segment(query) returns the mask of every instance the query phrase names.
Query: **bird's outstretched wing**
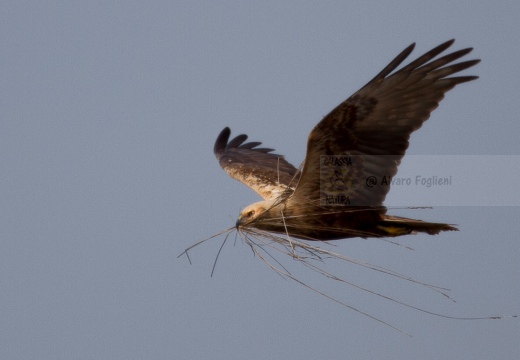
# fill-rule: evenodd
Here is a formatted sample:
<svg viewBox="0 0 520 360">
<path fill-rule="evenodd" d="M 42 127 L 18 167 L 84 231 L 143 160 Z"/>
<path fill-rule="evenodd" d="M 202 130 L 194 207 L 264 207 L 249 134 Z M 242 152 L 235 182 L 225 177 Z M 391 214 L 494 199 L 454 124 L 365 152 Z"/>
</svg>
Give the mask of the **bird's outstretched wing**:
<svg viewBox="0 0 520 360">
<path fill-rule="evenodd" d="M 276 198 L 289 189 L 295 187 L 297 180 L 295 177 L 298 171 L 295 167 L 286 161 L 282 155 L 275 154 L 271 153 L 274 149 L 262 148 L 258 148 L 261 142 L 253 142 L 243 143 L 247 140 L 248 136 L 244 134 L 239 135 L 229 141 L 231 131 L 227 126 L 221 132 L 217 138 L 214 147 L 214 153 L 223 169 L 233 178 L 245 184 L 267 200 Z"/>
<path fill-rule="evenodd" d="M 415 43 L 404 50 L 374 78 L 358 91 L 338 106 L 319 122 L 309 135 L 306 156 L 301 177 L 291 200 L 297 203 L 324 198 L 323 187 L 332 169 L 323 169 L 328 164 L 339 165 L 338 170 L 350 160 L 350 165 L 343 168 L 347 174 L 344 181 L 352 196 L 350 205 L 373 206 L 381 206 L 389 189 L 388 180 L 397 173 L 397 168 L 409 144 L 408 140 L 412 132 L 420 128 L 443 98 L 445 93 L 457 85 L 477 78 L 477 76 L 449 76 L 477 64 L 481 60 L 472 60 L 451 64 L 456 60 L 469 53 L 473 48 L 462 49 L 434 60 L 434 58 L 453 44 L 454 40 L 450 40 L 436 47 L 401 69 L 391 74 L 413 50 Z M 369 177 L 376 182 L 375 186 L 366 183 Z"/>
</svg>

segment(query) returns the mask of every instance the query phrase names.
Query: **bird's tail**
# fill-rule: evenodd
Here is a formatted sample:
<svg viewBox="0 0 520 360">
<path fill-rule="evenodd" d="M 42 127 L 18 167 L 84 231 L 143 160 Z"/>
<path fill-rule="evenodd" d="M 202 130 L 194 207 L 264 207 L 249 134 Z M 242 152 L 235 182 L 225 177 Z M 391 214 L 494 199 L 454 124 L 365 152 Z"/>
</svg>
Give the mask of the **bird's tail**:
<svg viewBox="0 0 520 360">
<path fill-rule="evenodd" d="M 442 231 L 459 231 L 456 227 L 450 224 L 426 222 L 424 221 L 400 217 L 385 215 L 377 227 L 386 232 L 387 236 L 398 236 L 412 233 L 423 232 L 434 236 Z"/>
</svg>

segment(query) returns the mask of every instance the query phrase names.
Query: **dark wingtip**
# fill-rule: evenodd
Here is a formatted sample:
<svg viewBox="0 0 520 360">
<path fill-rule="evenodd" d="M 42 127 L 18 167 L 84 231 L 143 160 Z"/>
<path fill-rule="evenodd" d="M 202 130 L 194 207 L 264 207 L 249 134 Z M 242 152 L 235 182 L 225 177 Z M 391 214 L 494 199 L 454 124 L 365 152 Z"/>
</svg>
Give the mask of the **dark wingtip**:
<svg viewBox="0 0 520 360">
<path fill-rule="evenodd" d="M 427 54 L 429 53 L 436 54 L 432 56 L 434 57 L 441 53 L 450 47 L 455 41 L 455 39 L 451 39 L 439 45 L 433 49 L 428 52 Z"/>
<path fill-rule="evenodd" d="M 248 136 L 244 134 L 239 135 L 230 140 L 231 131 L 229 127 L 225 127 L 220 133 L 217 138 L 215 142 L 214 149 L 214 153 L 218 160 L 225 151 L 232 149 L 250 150 L 255 152 L 268 153 L 274 151 L 274 149 L 268 148 L 257 148 L 257 146 L 261 145 L 261 142 L 252 142 L 244 143 L 248 138 Z"/>
<path fill-rule="evenodd" d="M 441 52 L 445 50 L 451 46 L 455 41 L 455 39 L 453 38 L 449 40 L 448 40 L 443 43 L 442 43 L 435 48 L 433 49 L 443 49 L 438 52 Z"/>
<path fill-rule="evenodd" d="M 224 151 L 227 145 L 231 131 L 229 127 L 225 127 L 220 133 L 217 138 L 214 145 L 214 154 L 218 157 L 220 153 Z"/>
<path fill-rule="evenodd" d="M 406 48 L 401 52 L 407 53 L 406 57 L 413 51 L 416 45 L 416 42 L 411 43 L 407 48 Z"/>
<path fill-rule="evenodd" d="M 227 150 L 240 147 L 243 143 L 247 140 L 248 136 L 244 134 L 240 134 L 232 139 L 226 146 L 226 150 Z"/>
</svg>

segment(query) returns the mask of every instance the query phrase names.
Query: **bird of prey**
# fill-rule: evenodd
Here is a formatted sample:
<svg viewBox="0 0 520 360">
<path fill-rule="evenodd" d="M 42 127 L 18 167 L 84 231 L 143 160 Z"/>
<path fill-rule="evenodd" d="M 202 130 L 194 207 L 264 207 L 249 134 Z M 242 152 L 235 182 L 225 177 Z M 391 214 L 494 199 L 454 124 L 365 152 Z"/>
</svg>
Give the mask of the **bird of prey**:
<svg viewBox="0 0 520 360">
<path fill-rule="evenodd" d="M 451 76 L 476 64 L 481 60 L 455 61 L 472 51 L 470 47 L 436 58 L 454 43 L 453 39 L 436 47 L 400 69 L 395 71 L 413 50 L 415 44 L 408 46 L 377 75 L 357 92 L 336 107 L 315 126 L 308 138 L 306 158 L 299 168 L 294 167 L 272 149 L 259 147 L 261 142 L 246 142 L 248 136 L 243 134 L 230 139 L 231 131 L 226 126 L 218 136 L 214 146 L 214 152 L 222 168 L 233 178 L 247 185 L 265 199 L 248 206 L 240 213 L 236 225 L 192 245 L 183 252 L 191 263 L 188 252 L 195 247 L 222 234 L 226 234 L 213 265 L 213 273 L 219 254 L 230 234 L 235 230 L 256 255 L 278 274 L 295 282 L 348 308 L 402 332 L 398 328 L 311 285 L 296 277 L 276 255 L 288 255 L 307 268 L 332 280 L 421 312 L 445 318 L 470 320 L 485 319 L 501 319 L 505 316 L 475 317 L 455 317 L 432 312 L 352 282 L 323 268 L 324 259 L 334 258 L 428 288 L 449 299 L 448 289 L 419 281 L 395 271 L 331 251 L 322 245 L 329 245 L 328 240 L 357 237 L 366 238 L 385 238 L 420 232 L 434 235 L 442 231 L 457 230 L 453 225 L 429 222 L 388 215 L 383 202 L 407 148 L 411 133 L 420 128 L 448 91 L 459 84 L 477 79 L 477 76 Z"/>
<path fill-rule="evenodd" d="M 400 69 L 394 71 L 411 53 L 415 44 L 408 46 L 368 83 L 335 108 L 316 125 L 308 137 L 306 157 L 301 167 L 296 168 L 271 149 L 258 147 L 261 142 L 246 142 L 248 135 L 241 134 L 230 140 L 231 131 L 228 127 L 224 128 L 217 138 L 214 146 L 214 152 L 222 168 L 233 178 L 243 183 L 262 196 L 264 200 L 248 206 L 241 212 L 236 223 L 236 229 L 240 231 L 258 231 L 286 235 L 291 238 L 322 241 L 356 237 L 392 237 L 420 232 L 433 235 L 442 231 L 457 230 L 453 225 L 428 222 L 389 215 L 383 202 L 390 188 L 391 178 L 395 175 L 408 146 L 411 133 L 420 128 L 443 98 L 445 93 L 459 84 L 477 79 L 477 76 L 451 76 L 477 64 L 480 60 L 456 61 L 471 52 L 472 48 L 463 49 L 437 57 L 453 44 L 453 39 L 436 47 Z"/>
</svg>

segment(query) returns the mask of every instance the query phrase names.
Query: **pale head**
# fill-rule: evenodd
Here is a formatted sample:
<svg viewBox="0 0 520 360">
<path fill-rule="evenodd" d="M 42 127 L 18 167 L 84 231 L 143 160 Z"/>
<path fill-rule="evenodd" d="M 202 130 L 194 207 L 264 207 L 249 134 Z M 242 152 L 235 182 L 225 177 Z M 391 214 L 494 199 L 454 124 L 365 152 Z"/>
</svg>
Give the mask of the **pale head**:
<svg viewBox="0 0 520 360">
<path fill-rule="evenodd" d="M 267 211 L 272 208 L 274 204 L 274 200 L 266 200 L 258 202 L 252 204 L 243 209 L 239 215 L 236 224 L 237 229 L 241 226 L 245 225 L 252 222 Z"/>
</svg>

